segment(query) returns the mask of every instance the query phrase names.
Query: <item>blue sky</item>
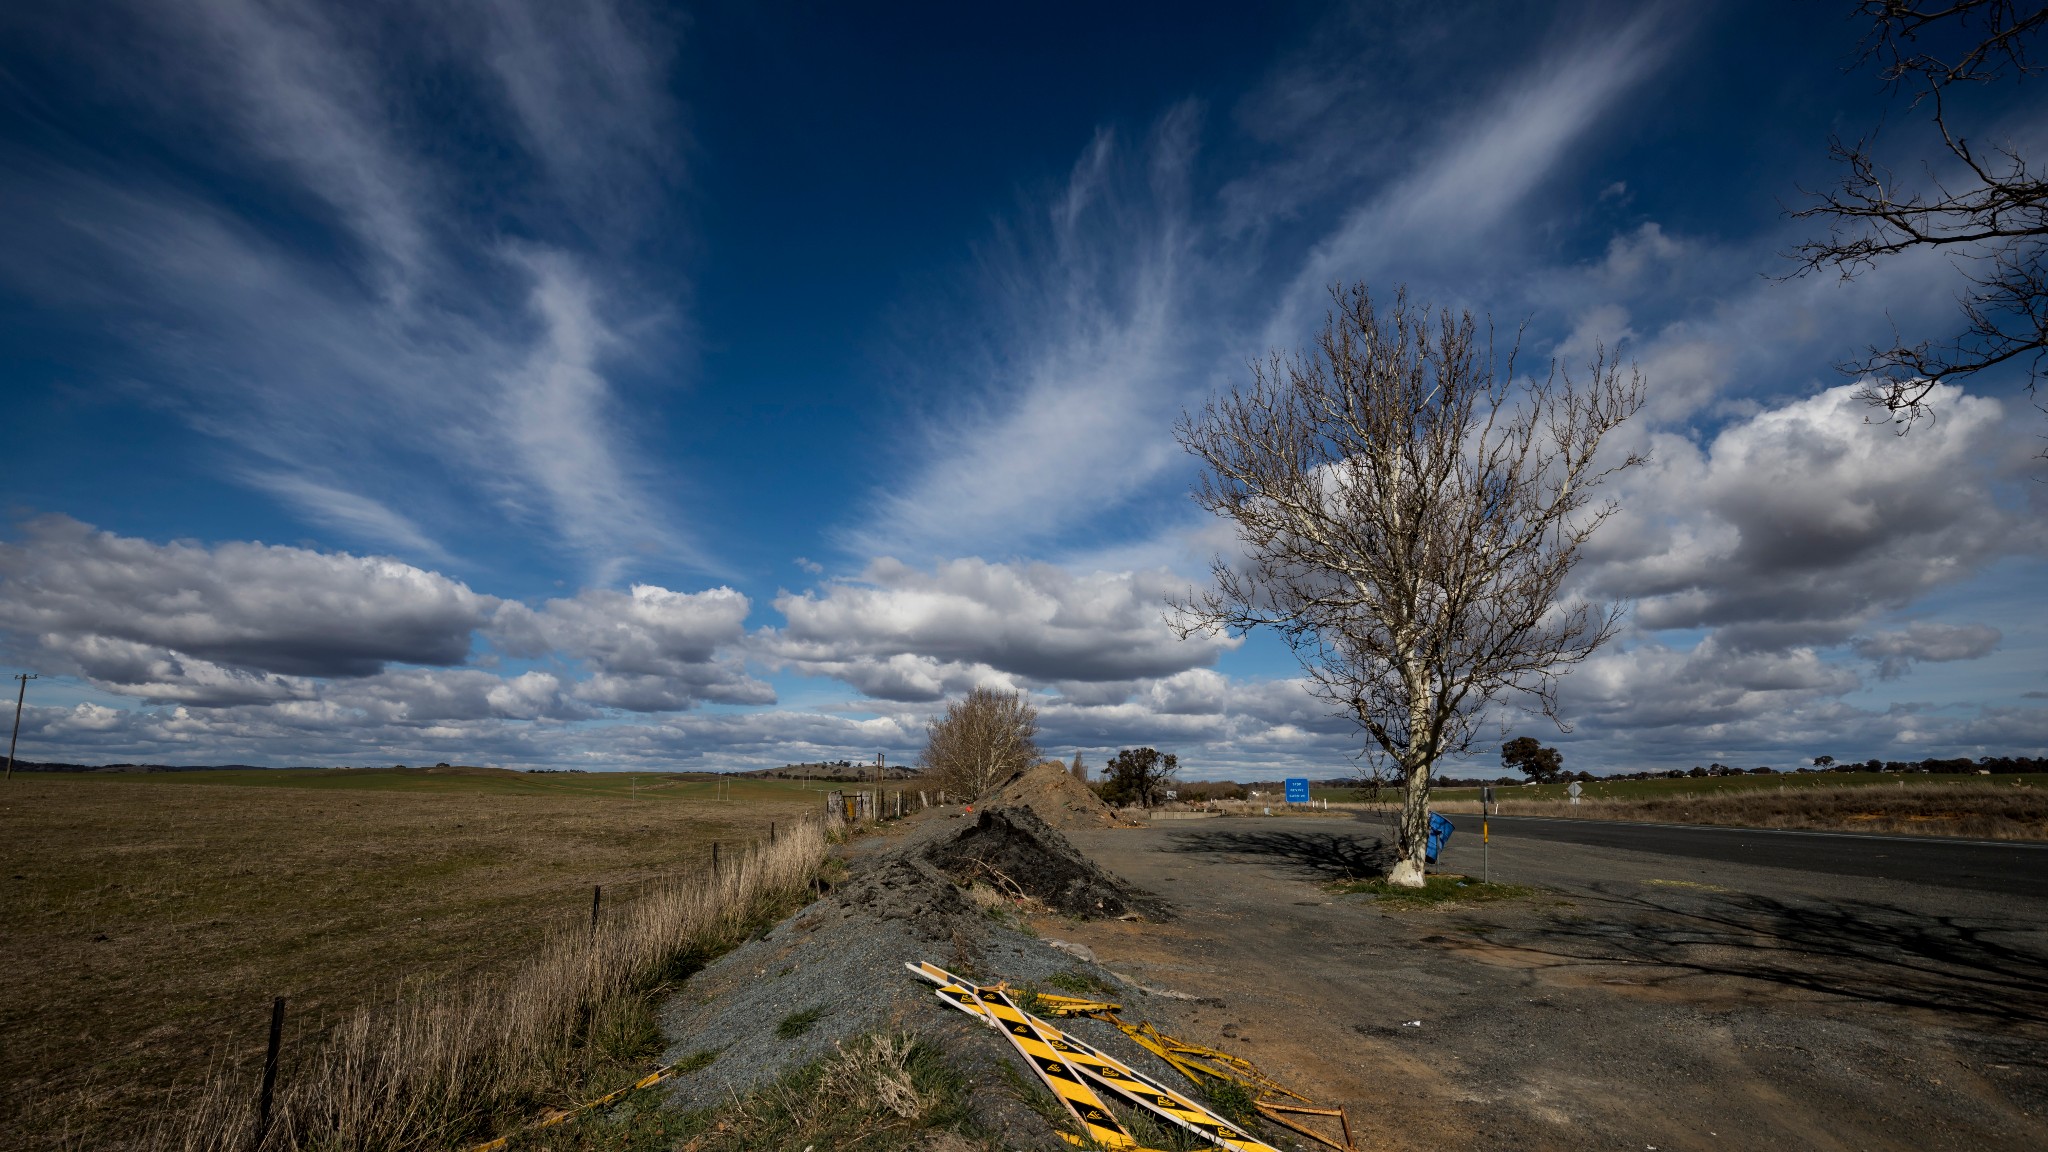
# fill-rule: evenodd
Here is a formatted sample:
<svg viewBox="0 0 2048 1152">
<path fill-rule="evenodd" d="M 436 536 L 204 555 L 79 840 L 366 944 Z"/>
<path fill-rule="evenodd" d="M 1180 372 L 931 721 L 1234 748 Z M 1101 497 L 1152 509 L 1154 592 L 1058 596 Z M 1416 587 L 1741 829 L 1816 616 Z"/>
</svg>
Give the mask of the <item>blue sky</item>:
<svg viewBox="0 0 2048 1152">
<path fill-rule="evenodd" d="M 1957 271 L 1942 259 L 1899 258 L 1854 281 L 1779 278 L 1812 226 L 1784 212 L 1830 179 L 1826 141 L 1880 125 L 1905 170 L 1930 154 L 1924 125 L 1853 61 L 1850 7 L 1435 5 L 895 7 L 884 18 L 827 8 L 476 0 L 433 7 L 194 0 L 0 16 L 0 438 L 11 476 L 0 553 L 0 659 L 37 673 L 22 754 L 45 759 L 727 768 L 916 751 L 932 711 L 976 683 L 1032 692 L 1049 752 L 1102 757 L 1141 742 L 1178 752 L 1196 776 L 1348 771 L 1361 738 L 1302 692 L 1292 661 L 1268 639 L 1175 641 L 1161 614 L 1231 539 L 1186 499 L 1193 471 L 1170 434 L 1178 413 L 1245 379 L 1248 359 L 1306 343 L 1340 279 L 1525 324 L 1524 364 L 1582 364 L 1603 341 L 1643 369 L 1651 401 L 1616 444 L 1651 452 L 1580 571 L 1581 588 L 1634 605 L 1623 635 L 1567 681 L 1568 734 L 1510 717 L 1591 770 L 2022 752 L 2048 748 L 2048 639 L 2040 625 L 2043 423 L 2015 374 L 1972 379 L 1908 436 L 1871 421 L 1834 365 L 1900 330 L 1938 336 L 1952 324 Z M 1967 114 L 1986 138 L 2038 140 L 2037 90 L 1980 93 Z"/>
</svg>

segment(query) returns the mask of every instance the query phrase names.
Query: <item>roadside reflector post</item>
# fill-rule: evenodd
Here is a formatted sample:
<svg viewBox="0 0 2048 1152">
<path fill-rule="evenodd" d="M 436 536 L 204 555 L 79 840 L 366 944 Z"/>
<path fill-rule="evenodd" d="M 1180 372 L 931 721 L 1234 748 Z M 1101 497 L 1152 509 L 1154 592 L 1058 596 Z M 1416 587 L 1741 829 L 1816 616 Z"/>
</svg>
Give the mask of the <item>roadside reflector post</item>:
<svg viewBox="0 0 2048 1152">
<path fill-rule="evenodd" d="M 1489 852 L 1490 838 L 1490 818 L 1489 814 L 1493 804 L 1493 790 L 1491 786 L 1482 786 L 1481 792 L 1482 814 L 1482 883 L 1490 882 Z"/>
<path fill-rule="evenodd" d="M 260 1092 L 257 1122 L 250 1148 L 254 1152 L 262 1146 L 270 1123 L 281 1044 L 281 1037 L 286 1001 L 282 996 L 273 999 L 266 1056 Z"/>
</svg>

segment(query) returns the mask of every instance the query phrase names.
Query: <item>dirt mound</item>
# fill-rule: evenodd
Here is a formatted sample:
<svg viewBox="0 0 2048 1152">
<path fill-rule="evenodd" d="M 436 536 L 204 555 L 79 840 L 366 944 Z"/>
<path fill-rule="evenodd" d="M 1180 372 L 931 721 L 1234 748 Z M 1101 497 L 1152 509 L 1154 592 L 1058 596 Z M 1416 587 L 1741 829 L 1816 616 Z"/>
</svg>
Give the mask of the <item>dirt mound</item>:
<svg viewBox="0 0 2048 1152">
<path fill-rule="evenodd" d="M 1077 780 L 1060 763 L 1052 762 L 1037 765 L 1011 778 L 987 801 L 989 807 L 1028 806 L 1048 825 L 1058 829 L 1113 827 L 1119 823 L 1114 814 L 1087 785 Z"/>
<path fill-rule="evenodd" d="M 926 958 L 972 978 L 1029 987 L 1061 973 L 1081 974 L 1106 986 L 1119 978 L 1013 926 L 1019 912 L 985 909 L 967 889 L 1010 891 L 991 872 L 997 869 L 1037 901 L 1080 916 L 1110 916 L 1135 908 L 1163 916 L 1152 897 L 1097 868 L 1027 808 L 984 811 L 973 821 L 935 819 L 899 838 L 867 837 L 846 848 L 847 876 L 821 899 L 692 976 L 664 1012 L 668 1063 L 694 1056 L 710 1064 L 668 1082 L 673 1102 L 686 1108 L 726 1103 L 798 1064 L 837 1052 L 836 1046 L 873 1031 L 912 1031 L 940 1046 L 949 1061 L 973 1086 L 975 1121 L 1005 1148 L 1053 1151 L 1065 1147 L 1021 1095 L 1002 1087 L 1015 1079 L 1014 1054 L 1000 1037 L 936 1000 L 930 987 L 904 973 L 903 962 Z M 1106 1025 L 1076 1022 L 1082 1035 L 1146 1069 L 1168 1074 Z"/>
<path fill-rule="evenodd" d="M 1156 899 L 1129 887 L 1093 865 L 1030 807 L 1001 807 L 981 810 L 974 825 L 925 849 L 925 858 L 959 884 L 983 883 L 1009 895 L 1033 899 L 1066 914 L 1086 919 L 1113 917 L 1140 910 L 1158 917 L 1163 911 Z"/>
</svg>

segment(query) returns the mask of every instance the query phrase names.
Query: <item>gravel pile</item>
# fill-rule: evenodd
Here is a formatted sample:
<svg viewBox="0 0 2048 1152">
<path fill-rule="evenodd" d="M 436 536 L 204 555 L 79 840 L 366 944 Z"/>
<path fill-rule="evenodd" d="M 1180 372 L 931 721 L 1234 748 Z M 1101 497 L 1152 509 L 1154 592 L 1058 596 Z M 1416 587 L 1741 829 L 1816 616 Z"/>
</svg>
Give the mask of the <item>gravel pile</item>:
<svg viewBox="0 0 2048 1152">
<path fill-rule="evenodd" d="M 1051 827 L 1066 830 L 1119 826 L 1118 816 L 1087 785 L 1076 779 L 1058 763 L 1044 763 L 1021 772 L 1002 785 L 990 802 L 989 807 L 1029 807 Z"/>
<path fill-rule="evenodd" d="M 914 1032 L 938 1044 L 978 1089 L 974 1096 L 984 1126 L 1003 1135 L 1005 1147 L 1064 1149 L 1044 1121 L 1017 1100 L 996 1065 L 1017 1063 L 1002 1036 L 938 1001 L 929 986 L 902 968 L 906 961 L 927 959 L 983 982 L 1040 983 L 1065 970 L 1113 982 L 1112 975 L 981 910 L 962 888 L 985 859 L 1046 903 L 1083 917 L 1162 913 L 1158 900 L 1097 869 L 1028 809 L 990 809 L 967 821 L 940 817 L 922 821 L 900 840 L 851 860 L 851 873 L 831 893 L 694 976 L 665 1012 L 666 1062 L 715 1051 L 710 1065 L 672 1081 L 671 1100 L 685 1109 L 723 1103 L 861 1034 L 879 1030 Z M 1115 1044 L 1122 1036 L 1082 1027 L 1093 1043 Z M 1147 1015 L 1156 1002 L 1140 995 L 1134 1014 Z M 1145 1054 L 1126 1044 L 1119 1052 L 1136 1061 Z"/>
</svg>

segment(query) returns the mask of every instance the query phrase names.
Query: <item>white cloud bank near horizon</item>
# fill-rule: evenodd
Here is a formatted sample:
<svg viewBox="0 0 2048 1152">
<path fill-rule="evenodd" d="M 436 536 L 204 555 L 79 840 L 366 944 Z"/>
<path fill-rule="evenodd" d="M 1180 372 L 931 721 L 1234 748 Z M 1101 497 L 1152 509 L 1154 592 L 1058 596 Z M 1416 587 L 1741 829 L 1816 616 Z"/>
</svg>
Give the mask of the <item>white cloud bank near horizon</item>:
<svg viewBox="0 0 2048 1152">
<path fill-rule="evenodd" d="M 38 758 L 97 759 L 189 749 L 201 759 L 309 762 L 459 758 L 517 764 L 749 766 L 886 751 L 907 759 L 943 701 L 979 684 L 1027 691 L 1039 707 L 1048 751 L 1101 753 L 1142 743 L 1176 749 L 1199 773 L 1268 775 L 1283 770 L 1347 771 L 1360 738 L 1288 675 L 1233 676 L 1215 666 L 1234 641 L 1173 638 L 1164 600 L 1187 583 L 1174 571 L 1075 571 L 1045 563 L 956 558 L 927 569 L 890 561 L 774 599 L 775 621 L 748 626 L 755 607 L 733 589 L 595 588 L 532 605 L 479 592 L 436 572 L 384 558 L 246 543 L 149 543 L 48 516 L 0 547 L 0 624 L 10 656 L 86 683 L 102 697 L 67 707 L 31 705 L 23 737 Z M 1945 419 L 1903 437 L 1867 422 L 1848 385 L 1734 420 L 1706 443 L 1661 436 L 1652 462 L 1616 489 L 1625 509 L 1599 536 L 1581 574 L 1585 588 L 1635 602 L 1626 634 L 1566 680 L 1567 754 L 1610 748 L 1604 767 L 1677 766 L 1798 746 L 1861 759 L 2035 747 L 2048 738 L 2048 708 L 2023 706 L 2023 685 L 2006 702 L 1871 705 L 1856 698 L 1877 686 L 1912 688 L 1926 666 L 1959 667 L 1997 653 L 2010 631 L 1980 619 L 1919 619 L 1914 606 L 2013 557 L 2038 561 L 2044 549 L 2025 439 L 1994 399 L 1944 395 Z M 789 679 L 843 689 L 828 707 L 775 707 L 776 687 Z"/>
</svg>

